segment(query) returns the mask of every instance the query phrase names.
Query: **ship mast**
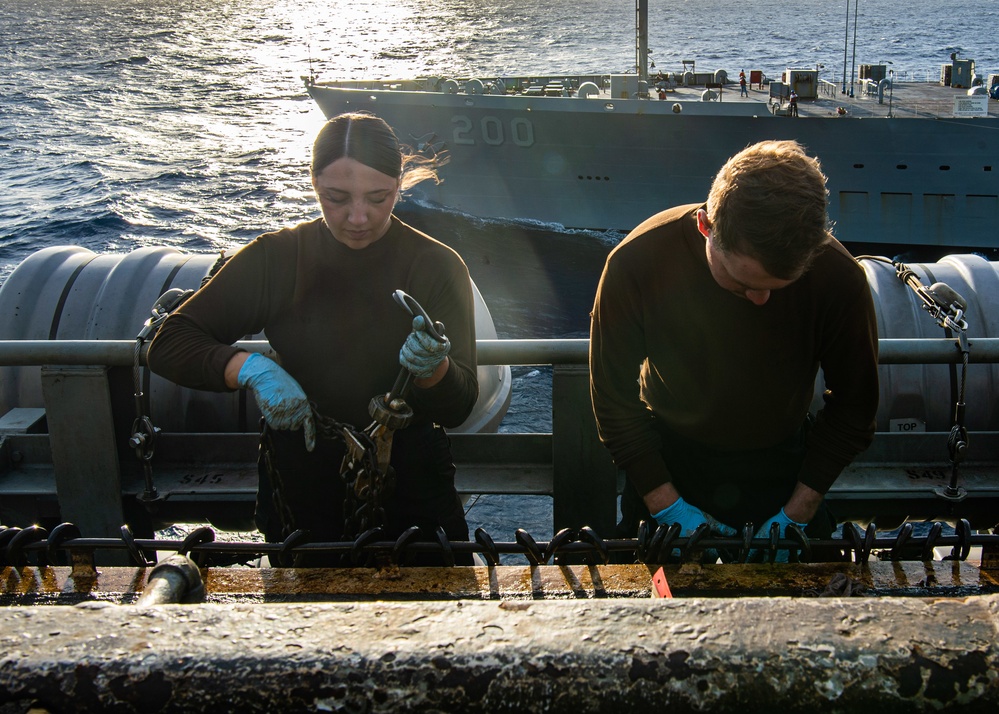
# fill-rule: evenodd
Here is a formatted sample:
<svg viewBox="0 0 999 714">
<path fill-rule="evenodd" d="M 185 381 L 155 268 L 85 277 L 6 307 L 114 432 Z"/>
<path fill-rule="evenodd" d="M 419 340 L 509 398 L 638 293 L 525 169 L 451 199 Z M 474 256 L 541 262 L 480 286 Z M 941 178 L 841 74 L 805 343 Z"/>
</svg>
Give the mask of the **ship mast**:
<svg viewBox="0 0 999 714">
<path fill-rule="evenodd" d="M 636 70 L 639 76 L 639 81 L 648 81 L 648 0 L 636 0 Z"/>
</svg>

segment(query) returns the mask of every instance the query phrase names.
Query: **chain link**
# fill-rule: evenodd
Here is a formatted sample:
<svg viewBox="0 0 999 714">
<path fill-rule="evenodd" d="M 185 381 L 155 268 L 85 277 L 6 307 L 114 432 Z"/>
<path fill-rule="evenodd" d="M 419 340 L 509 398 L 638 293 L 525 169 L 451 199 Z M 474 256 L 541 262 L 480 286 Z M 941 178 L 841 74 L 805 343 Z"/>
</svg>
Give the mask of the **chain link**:
<svg viewBox="0 0 999 714">
<path fill-rule="evenodd" d="M 383 470 L 379 466 L 376 440 L 384 428 L 374 422 L 364 431 L 319 413 L 313 404 L 313 415 L 318 438 L 344 444 L 345 454 L 340 466 L 339 474 L 345 485 L 343 508 L 344 522 L 343 537 L 352 539 L 368 530 L 386 525 L 384 503 L 394 490 L 394 474 L 390 466 Z M 281 524 L 282 537 L 286 538 L 297 529 L 295 515 L 284 497 L 283 480 L 265 432 L 263 449 L 264 465 L 271 482 L 273 503 Z"/>
</svg>

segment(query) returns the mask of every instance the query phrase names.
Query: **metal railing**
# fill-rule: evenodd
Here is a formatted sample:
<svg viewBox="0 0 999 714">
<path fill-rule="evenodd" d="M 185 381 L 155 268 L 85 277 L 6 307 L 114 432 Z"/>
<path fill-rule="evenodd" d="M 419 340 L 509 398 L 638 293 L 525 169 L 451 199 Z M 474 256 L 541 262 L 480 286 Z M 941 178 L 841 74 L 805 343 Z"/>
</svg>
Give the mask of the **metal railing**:
<svg viewBox="0 0 999 714">
<path fill-rule="evenodd" d="M 831 82 L 827 80 L 820 80 L 818 84 L 818 93 L 834 98 L 840 95 L 840 85 L 834 82 Z"/>
<path fill-rule="evenodd" d="M 0 366 L 86 365 L 105 366 L 131 366 L 134 358 L 135 340 L 0 340 Z M 477 341 L 478 363 L 482 365 L 537 366 L 544 365 L 587 365 L 589 339 L 502 339 Z M 879 364 L 944 364 L 961 362 L 961 354 L 954 339 L 934 338 L 879 339 Z M 999 363 L 999 338 L 971 338 L 971 363 Z M 271 348 L 267 341 L 242 341 L 235 344 L 248 351 L 265 352 Z M 144 346 L 140 352 L 140 363 L 145 365 L 148 346 Z"/>
</svg>

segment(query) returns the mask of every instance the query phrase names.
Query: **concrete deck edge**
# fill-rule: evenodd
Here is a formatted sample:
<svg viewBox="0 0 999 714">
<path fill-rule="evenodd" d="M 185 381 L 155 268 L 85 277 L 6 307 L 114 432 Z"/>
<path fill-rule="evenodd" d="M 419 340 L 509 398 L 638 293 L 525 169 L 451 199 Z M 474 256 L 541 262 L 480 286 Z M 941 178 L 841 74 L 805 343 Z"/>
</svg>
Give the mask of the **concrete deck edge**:
<svg viewBox="0 0 999 714">
<path fill-rule="evenodd" d="M 33 703 L 56 711 L 273 711 L 628 711 L 652 706 L 679 711 L 741 711 L 765 704 L 775 710 L 847 711 L 856 706 L 877 704 L 882 712 L 939 709 L 993 710 L 999 703 L 999 595 L 958 598 L 787 598 L 654 600 L 385 602 L 253 605 L 175 605 L 140 608 L 92 602 L 73 607 L 19 607 L 0 609 L 0 705 Z"/>
</svg>

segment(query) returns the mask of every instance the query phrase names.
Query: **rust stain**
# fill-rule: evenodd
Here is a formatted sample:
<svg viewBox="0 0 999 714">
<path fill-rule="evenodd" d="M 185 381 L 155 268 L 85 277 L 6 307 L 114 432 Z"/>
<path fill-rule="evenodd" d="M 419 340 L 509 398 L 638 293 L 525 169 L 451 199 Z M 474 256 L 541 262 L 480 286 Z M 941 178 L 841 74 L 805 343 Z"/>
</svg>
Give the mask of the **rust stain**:
<svg viewBox="0 0 999 714">
<path fill-rule="evenodd" d="M 339 569 L 243 568 L 207 568 L 201 569 L 207 600 L 231 601 L 240 598 L 252 601 L 283 600 L 419 599 L 436 600 L 647 598 L 651 593 L 651 567 L 644 565 L 548 565 L 438 568 L 343 568 Z M 757 597 L 815 595 L 821 593 L 834 577 L 847 578 L 861 589 L 880 595 L 961 596 L 999 592 L 997 574 L 963 561 L 900 562 L 873 561 L 865 564 L 842 563 L 723 565 L 704 566 L 693 564 L 664 566 L 674 597 Z M 70 566 L 5 568 L 0 573 L 0 596 L 8 604 L 36 599 L 126 597 L 139 595 L 146 585 L 147 569 L 136 567 L 102 567 L 94 578 L 74 577 Z"/>
</svg>

